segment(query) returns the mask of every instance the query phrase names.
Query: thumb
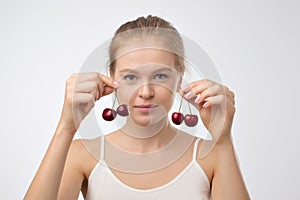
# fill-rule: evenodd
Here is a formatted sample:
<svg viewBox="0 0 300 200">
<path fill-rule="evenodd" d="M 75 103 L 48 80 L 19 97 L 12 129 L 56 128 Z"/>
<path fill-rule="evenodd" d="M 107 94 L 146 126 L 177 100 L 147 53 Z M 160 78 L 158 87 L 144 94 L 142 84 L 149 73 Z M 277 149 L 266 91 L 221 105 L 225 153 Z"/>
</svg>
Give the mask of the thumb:
<svg viewBox="0 0 300 200">
<path fill-rule="evenodd" d="M 115 88 L 111 87 L 107 85 L 104 87 L 104 90 L 102 94 L 102 96 L 105 96 L 110 94 L 115 91 Z"/>
<path fill-rule="evenodd" d="M 120 82 L 118 81 L 114 81 L 113 84 L 113 86 L 108 85 L 104 85 L 102 96 L 108 95 L 115 91 L 116 89 L 120 87 Z"/>
</svg>

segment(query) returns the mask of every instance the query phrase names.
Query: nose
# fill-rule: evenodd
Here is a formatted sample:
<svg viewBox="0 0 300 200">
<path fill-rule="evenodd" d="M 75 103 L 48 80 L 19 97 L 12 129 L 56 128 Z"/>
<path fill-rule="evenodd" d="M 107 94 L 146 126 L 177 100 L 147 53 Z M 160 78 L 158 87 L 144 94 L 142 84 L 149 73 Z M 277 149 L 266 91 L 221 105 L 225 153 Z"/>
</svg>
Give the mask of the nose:
<svg viewBox="0 0 300 200">
<path fill-rule="evenodd" d="M 144 99 L 150 99 L 154 97 L 154 92 L 152 87 L 151 84 L 145 84 L 139 88 L 138 92 L 138 96 Z"/>
</svg>

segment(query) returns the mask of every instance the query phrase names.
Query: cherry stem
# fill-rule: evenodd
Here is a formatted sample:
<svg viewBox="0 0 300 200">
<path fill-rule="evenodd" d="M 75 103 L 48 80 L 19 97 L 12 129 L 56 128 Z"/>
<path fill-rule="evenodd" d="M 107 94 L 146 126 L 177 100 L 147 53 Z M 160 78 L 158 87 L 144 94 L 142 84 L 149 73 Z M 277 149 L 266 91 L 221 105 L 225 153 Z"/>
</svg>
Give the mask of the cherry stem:
<svg viewBox="0 0 300 200">
<path fill-rule="evenodd" d="M 178 111 L 179 113 L 182 105 L 183 96 L 181 96 L 181 99 L 179 109 Z"/>
<path fill-rule="evenodd" d="M 116 100 L 117 100 L 117 94 L 115 89 L 115 98 L 114 99 L 112 108 L 114 108 Z"/>
<path fill-rule="evenodd" d="M 191 114 L 192 114 L 190 106 L 190 103 L 188 101 L 188 105 L 190 113 Z"/>
<path fill-rule="evenodd" d="M 117 94 L 117 89 L 115 89 L 115 95 L 119 105 L 120 105 L 120 104 Z"/>
</svg>

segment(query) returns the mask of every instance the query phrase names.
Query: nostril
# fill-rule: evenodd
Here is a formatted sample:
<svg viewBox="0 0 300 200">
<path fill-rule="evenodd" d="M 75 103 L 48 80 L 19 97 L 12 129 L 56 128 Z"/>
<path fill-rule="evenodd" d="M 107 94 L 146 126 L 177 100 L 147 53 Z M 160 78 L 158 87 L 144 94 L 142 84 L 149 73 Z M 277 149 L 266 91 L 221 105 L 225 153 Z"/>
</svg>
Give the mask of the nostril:
<svg viewBox="0 0 300 200">
<path fill-rule="evenodd" d="M 138 92 L 140 97 L 145 98 L 153 98 L 154 96 L 154 92 L 151 86 L 147 84 L 148 85 L 145 85 L 141 87 L 140 87 Z"/>
<path fill-rule="evenodd" d="M 142 98 L 149 99 L 149 98 L 153 98 L 155 96 L 152 94 L 140 94 L 139 96 Z"/>
</svg>

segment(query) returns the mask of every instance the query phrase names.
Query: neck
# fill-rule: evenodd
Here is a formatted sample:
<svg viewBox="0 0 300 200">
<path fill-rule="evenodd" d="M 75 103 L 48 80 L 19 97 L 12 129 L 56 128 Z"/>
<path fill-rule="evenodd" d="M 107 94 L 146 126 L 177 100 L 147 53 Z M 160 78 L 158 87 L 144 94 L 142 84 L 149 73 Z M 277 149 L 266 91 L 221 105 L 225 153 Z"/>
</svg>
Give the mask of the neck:
<svg viewBox="0 0 300 200">
<path fill-rule="evenodd" d="M 124 126 L 117 132 L 118 134 L 114 138 L 120 147 L 131 152 L 140 153 L 145 153 L 155 151 L 161 148 L 166 145 L 175 137 L 176 133 L 169 123 L 167 117 L 154 124 L 152 124 L 145 126 L 140 126 L 136 124 L 132 121 L 130 117 L 128 117 L 126 122 Z"/>
</svg>

